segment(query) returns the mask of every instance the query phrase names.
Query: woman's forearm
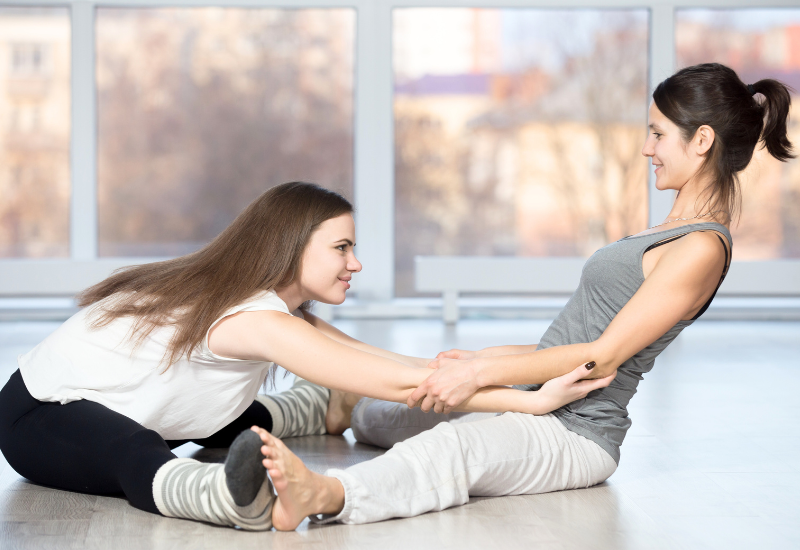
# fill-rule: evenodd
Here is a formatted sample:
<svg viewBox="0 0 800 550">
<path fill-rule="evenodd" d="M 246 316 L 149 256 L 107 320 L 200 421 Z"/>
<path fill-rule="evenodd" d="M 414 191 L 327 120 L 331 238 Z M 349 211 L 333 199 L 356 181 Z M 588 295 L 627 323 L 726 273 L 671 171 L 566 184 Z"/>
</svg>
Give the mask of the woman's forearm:
<svg viewBox="0 0 800 550">
<path fill-rule="evenodd" d="M 370 345 L 353 338 L 340 330 L 312 314 L 306 313 L 304 316 L 306 321 L 328 337 L 334 340 L 351 347 L 368 353 L 386 358 L 416 368 L 425 368 L 431 359 L 408 356 L 403 355 Z"/>
<path fill-rule="evenodd" d="M 556 407 L 549 409 L 541 402 L 536 392 L 523 391 L 500 386 L 493 386 L 481 389 L 453 410 L 460 412 L 515 412 L 539 415 L 548 413 Z"/>
<path fill-rule="evenodd" d="M 512 355 L 526 353 L 530 353 L 537 350 L 538 344 L 534 344 L 532 345 L 512 345 L 494 346 L 483 349 L 476 353 L 478 357 L 491 357 L 503 355 Z"/>
<path fill-rule="evenodd" d="M 577 365 L 599 360 L 595 357 L 594 346 L 590 343 L 558 346 L 526 353 L 483 357 L 479 357 L 473 360 L 476 373 L 476 380 L 479 387 L 512 385 L 517 384 L 540 384 L 571 371 Z"/>
<path fill-rule="evenodd" d="M 349 344 L 354 348 L 395 361 L 410 367 L 417 368 L 425 368 L 432 359 L 407 356 L 365 344 L 354 339 L 355 344 Z"/>
</svg>

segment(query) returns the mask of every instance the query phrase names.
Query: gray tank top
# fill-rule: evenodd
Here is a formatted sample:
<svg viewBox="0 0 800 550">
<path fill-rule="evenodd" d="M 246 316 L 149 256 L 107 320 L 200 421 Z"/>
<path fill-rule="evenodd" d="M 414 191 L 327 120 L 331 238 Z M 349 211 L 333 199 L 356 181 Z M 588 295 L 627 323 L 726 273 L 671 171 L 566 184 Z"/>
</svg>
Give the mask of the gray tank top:
<svg viewBox="0 0 800 550">
<path fill-rule="evenodd" d="M 561 345 L 592 342 L 600 337 L 617 313 L 622 309 L 643 283 L 642 257 L 648 250 L 675 240 L 692 232 L 714 230 L 724 235 L 729 243 L 722 242 L 726 255 L 725 268 L 719 282 L 721 285 L 728 268 L 732 239 L 728 229 L 714 221 L 686 225 L 645 235 L 630 236 L 601 248 L 589 258 L 583 268 L 579 286 L 563 309 L 541 338 L 538 350 Z M 686 327 L 692 324 L 708 308 L 717 291 L 713 295 L 693 319 L 680 321 L 653 343 L 623 363 L 619 368 L 615 379 L 608 387 L 593 391 L 584 398 L 552 412 L 570 430 L 595 442 L 619 463 L 621 444 L 631 423 L 626 408 L 644 374 L 652 369 L 655 359 L 677 336 Z M 536 390 L 540 385 L 517 385 L 517 389 Z"/>
</svg>

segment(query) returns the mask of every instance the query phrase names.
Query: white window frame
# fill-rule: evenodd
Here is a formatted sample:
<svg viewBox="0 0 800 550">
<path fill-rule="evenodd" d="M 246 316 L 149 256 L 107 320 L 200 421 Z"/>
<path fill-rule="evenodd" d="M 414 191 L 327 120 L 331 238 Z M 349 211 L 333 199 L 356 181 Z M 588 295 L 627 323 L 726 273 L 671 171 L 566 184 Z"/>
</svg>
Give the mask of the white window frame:
<svg viewBox="0 0 800 550">
<path fill-rule="evenodd" d="M 97 219 L 97 123 L 95 80 L 95 8 L 100 7 L 197 7 L 206 6 L 284 8 L 353 8 L 356 12 L 354 143 L 354 192 L 357 220 L 358 254 L 367 269 L 358 275 L 357 294 L 360 302 L 387 302 L 394 296 L 394 202 L 392 24 L 392 12 L 395 8 L 424 7 L 547 8 L 648 8 L 651 19 L 649 61 L 651 89 L 675 70 L 675 11 L 682 8 L 764 8 L 757 0 L 660 1 L 656 0 L 505 0 L 499 1 L 451 0 L 238 0 L 232 3 L 215 0 L 175 0 L 168 2 L 154 0 L 54 1 L 0 1 L 1 6 L 57 6 L 70 8 L 72 45 L 71 58 L 71 146 L 70 259 L 0 259 L 0 296 L 68 296 L 106 276 L 116 267 L 155 260 L 155 258 L 98 258 Z M 721 290 L 721 295 L 778 296 L 800 296 L 800 259 L 735 262 Z M 652 225 L 663 219 L 670 209 L 672 198 L 669 193 L 656 192 L 652 176 L 649 183 L 649 218 Z M 769 8 L 800 7 L 798 0 L 771 0 Z M 535 259 L 544 271 L 560 258 Z"/>
</svg>

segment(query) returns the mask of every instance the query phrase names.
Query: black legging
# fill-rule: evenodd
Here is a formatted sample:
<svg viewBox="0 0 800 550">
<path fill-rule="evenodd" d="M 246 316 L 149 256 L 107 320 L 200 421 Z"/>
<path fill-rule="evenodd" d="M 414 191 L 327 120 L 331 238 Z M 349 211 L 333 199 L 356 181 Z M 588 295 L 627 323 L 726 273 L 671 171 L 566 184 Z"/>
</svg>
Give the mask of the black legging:
<svg viewBox="0 0 800 550">
<path fill-rule="evenodd" d="M 63 404 L 38 401 L 29 394 L 18 369 L 0 392 L 0 449 L 11 467 L 22 476 L 36 483 L 60 489 L 99 495 L 111 495 L 123 493 L 133 506 L 152 513 L 158 513 L 152 494 L 152 483 L 158 469 L 168 461 L 177 457 L 170 450 L 187 441 L 166 441 L 155 431 L 147 429 L 129 418 L 95 402 L 81 400 Z M 228 447 L 239 433 L 255 424 L 271 431 L 272 419 L 265 407 L 255 401 L 243 414 L 223 429 L 207 438 L 190 440 L 204 447 Z"/>
</svg>

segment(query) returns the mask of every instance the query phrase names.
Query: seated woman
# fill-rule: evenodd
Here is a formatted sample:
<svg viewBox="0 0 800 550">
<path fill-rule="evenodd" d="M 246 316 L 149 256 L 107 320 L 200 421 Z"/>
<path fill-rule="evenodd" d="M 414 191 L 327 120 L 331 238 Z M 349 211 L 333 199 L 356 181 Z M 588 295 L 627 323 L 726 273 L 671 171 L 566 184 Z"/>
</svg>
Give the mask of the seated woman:
<svg viewBox="0 0 800 550">
<path fill-rule="evenodd" d="M 200 251 L 172 260 L 123 269 L 81 294 L 81 310 L 19 360 L 19 368 L 0 392 L 0 449 L 13 469 L 31 481 L 56 488 L 99 495 L 122 494 L 136 507 L 149 512 L 253 530 L 270 529 L 274 495 L 260 455 L 261 440 L 249 428 L 256 425 L 281 437 L 323 432 L 328 391 L 303 380 L 279 397 L 256 395 L 276 362 L 299 376 L 328 387 L 404 404 L 430 373 L 426 360 L 404 357 L 363 344 L 323 324 L 319 329 L 301 317 L 311 299 L 338 305 L 344 300 L 352 274 L 362 269 L 353 252 L 355 235 L 351 204 L 339 195 L 312 184 L 290 182 L 263 193 L 226 230 Z M 463 411 L 513 411 L 534 414 L 545 413 L 610 383 L 610 379 L 577 381 L 587 370 L 579 366 L 565 384 L 552 383 L 536 393 L 497 387 L 478 391 L 460 406 Z M 177 458 L 170 450 L 189 440 L 208 447 L 231 447 L 224 466 Z M 330 429 L 336 430 L 336 415 L 328 415 Z"/>
<path fill-rule="evenodd" d="M 500 346 L 475 352 L 457 350 L 441 353 L 432 366 L 437 370 L 409 396 L 408 405 L 445 413 L 475 397 L 480 388 L 505 384 L 528 390 L 568 371 L 577 363 L 596 362 L 592 376 L 614 377 L 613 383 L 544 416 L 512 412 L 496 417 L 433 415 L 367 399 L 360 401 L 352 415 L 354 433 L 360 441 L 392 448 L 382 456 L 343 470 L 329 470 L 325 476 L 308 471 L 279 439 L 259 429 L 265 462 L 278 494 L 272 515 L 276 529 L 293 529 L 307 516 L 318 522 L 367 523 L 395 517 L 407 517 L 466 503 L 470 497 L 527 494 L 589 486 L 603 481 L 615 471 L 625 433 L 631 424 L 626 408 L 644 374 L 650 371 L 658 354 L 707 309 L 726 274 L 731 256 L 730 221 L 735 217 L 739 202 L 737 174 L 747 167 L 760 140 L 771 155 L 782 162 L 793 157 L 785 128 L 791 99 L 786 86 L 769 78 L 746 86 L 731 69 L 716 63 L 685 68 L 657 85 L 649 112 L 649 133 L 642 151 L 655 167 L 657 189 L 678 191 L 671 213 L 663 223 L 599 249 L 586 263 L 578 289 L 536 346 Z"/>
</svg>

